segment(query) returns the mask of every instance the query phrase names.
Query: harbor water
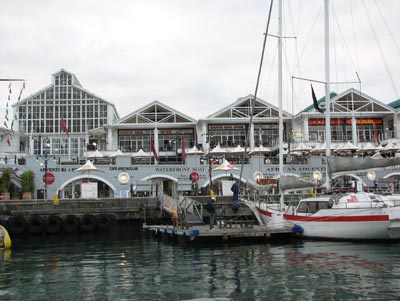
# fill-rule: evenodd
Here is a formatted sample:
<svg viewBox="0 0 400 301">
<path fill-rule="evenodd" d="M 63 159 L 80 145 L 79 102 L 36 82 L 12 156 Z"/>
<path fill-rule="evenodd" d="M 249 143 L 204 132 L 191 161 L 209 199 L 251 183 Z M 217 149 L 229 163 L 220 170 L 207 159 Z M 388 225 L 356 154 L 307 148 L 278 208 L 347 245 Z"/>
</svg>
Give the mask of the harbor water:
<svg viewBox="0 0 400 301">
<path fill-rule="evenodd" d="M 334 241 L 317 241 L 293 239 L 281 241 L 218 243 L 213 242 L 191 243 L 156 237 L 142 231 L 139 226 L 125 225 L 108 232 L 88 235 L 78 234 L 68 236 L 22 237 L 13 239 L 12 251 L 2 253 L 0 264 L 0 300 L 400 300 L 400 243 L 365 243 Z"/>
</svg>

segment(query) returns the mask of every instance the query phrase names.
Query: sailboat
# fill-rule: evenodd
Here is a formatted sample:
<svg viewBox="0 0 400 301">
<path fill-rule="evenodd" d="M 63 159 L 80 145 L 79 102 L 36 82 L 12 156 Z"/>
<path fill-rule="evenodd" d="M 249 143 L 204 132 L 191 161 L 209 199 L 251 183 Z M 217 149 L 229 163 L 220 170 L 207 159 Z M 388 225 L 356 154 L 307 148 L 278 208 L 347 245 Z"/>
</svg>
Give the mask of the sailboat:
<svg viewBox="0 0 400 301">
<path fill-rule="evenodd" d="M 281 202 L 278 208 L 271 207 L 261 203 L 255 205 L 260 220 L 274 226 L 291 227 L 294 233 L 306 237 L 333 239 L 377 240 L 386 239 L 400 239 L 400 206 L 396 206 L 392 200 L 385 196 L 362 192 L 339 195 L 328 195 L 303 199 L 295 206 L 284 207 L 283 202 L 285 175 L 282 174 L 282 161 L 280 161 L 280 186 Z M 337 158 L 330 156 L 330 137 L 331 131 L 330 126 L 329 51 L 329 0 L 325 0 L 325 51 L 326 113 L 326 141 L 327 181 L 325 185 L 329 188 L 330 184 L 329 179 L 333 173 L 344 172 L 350 170 L 365 170 L 387 166 L 392 166 L 400 164 L 398 159 Z M 306 187 L 313 187 L 314 183 L 303 181 L 293 181 L 285 188 Z M 281 91 L 282 87 L 280 83 L 278 95 L 281 109 L 282 103 Z M 280 21 L 282 23 L 282 4 L 280 0 Z M 281 29 L 279 39 L 282 39 Z"/>
</svg>

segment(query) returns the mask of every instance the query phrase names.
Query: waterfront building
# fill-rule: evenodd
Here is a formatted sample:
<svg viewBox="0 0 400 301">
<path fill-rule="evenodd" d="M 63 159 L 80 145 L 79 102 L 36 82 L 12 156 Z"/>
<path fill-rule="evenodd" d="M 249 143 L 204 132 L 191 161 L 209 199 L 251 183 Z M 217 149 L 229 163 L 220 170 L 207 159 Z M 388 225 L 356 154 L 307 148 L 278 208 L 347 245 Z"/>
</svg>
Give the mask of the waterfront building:
<svg viewBox="0 0 400 301">
<path fill-rule="evenodd" d="M 11 165 L 17 175 L 28 168 L 36 173 L 37 197 L 51 198 L 56 193 L 61 197 L 104 197 L 127 196 L 133 194 L 151 194 L 161 196 L 165 193 L 175 196 L 179 193 L 206 193 L 211 186 L 219 194 L 228 189 L 223 186 L 235 180 L 247 184 L 254 184 L 259 177 L 270 178 L 279 175 L 278 160 L 279 113 L 277 107 L 267 101 L 248 95 L 204 118 L 197 120 L 159 101 L 154 101 L 141 108 L 132 108 L 132 113 L 120 118 L 114 105 L 82 87 L 75 75 L 62 69 L 53 75 L 51 85 L 20 101 L 12 106 L 18 115 L 19 127 L 11 148 L 5 143 L 0 144 L 1 158 L 14 158 Z M 338 94 L 331 94 L 332 110 L 331 125 L 334 155 L 341 156 L 368 156 L 374 154 L 376 150 L 364 149 L 368 142 L 376 148 L 381 147 L 383 156 L 396 156 L 399 133 L 398 102 L 387 105 L 355 89 L 350 89 Z M 284 125 L 284 172 L 297 174 L 310 179 L 314 171 L 324 172 L 325 117 L 311 105 L 295 115 L 283 111 Z M 337 178 L 337 182 L 359 189 L 374 186 L 374 182 L 366 177 L 366 172 L 356 172 Z M 397 188 L 400 172 L 393 168 L 377 171 L 377 179 L 385 179 Z M 97 170 L 82 172 L 76 170 L 85 163 L 90 158 Z M 230 170 L 216 170 L 225 158 L 237 168 Z M 16 196 L 20 186 L 19 179 L 15 176 Z M 322 108 L 323 99 L 318 101 Z M 354 147 L 349 148 L 350 141 Z"/>
</svg>

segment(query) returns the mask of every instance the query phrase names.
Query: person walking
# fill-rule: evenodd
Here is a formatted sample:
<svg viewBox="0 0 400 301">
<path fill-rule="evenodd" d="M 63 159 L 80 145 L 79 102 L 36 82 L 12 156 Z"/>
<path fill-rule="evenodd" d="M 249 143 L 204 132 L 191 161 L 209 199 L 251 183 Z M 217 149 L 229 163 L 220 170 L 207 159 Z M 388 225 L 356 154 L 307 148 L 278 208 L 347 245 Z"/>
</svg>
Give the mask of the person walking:
<svg viewBox="0 0 400 301">
<path fill-rule="evenodd" d="M 213 230 L 214 228 L 215 214 L 216 210 L 215 205 L 216 200 L 214 196 L 211 196 L 211 198 L 208 204 L 208 208 L 207 209 L 210 214 L 209 224 L 210 226 L 210 230 Z"/>
</svg>

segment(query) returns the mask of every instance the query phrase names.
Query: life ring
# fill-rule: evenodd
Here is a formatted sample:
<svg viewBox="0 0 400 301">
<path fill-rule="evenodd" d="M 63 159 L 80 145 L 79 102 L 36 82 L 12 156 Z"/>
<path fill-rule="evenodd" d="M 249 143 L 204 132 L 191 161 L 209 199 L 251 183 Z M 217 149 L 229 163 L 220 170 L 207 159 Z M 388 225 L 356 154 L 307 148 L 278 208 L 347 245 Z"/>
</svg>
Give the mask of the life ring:
<svg viewBox="0 0 400 301">
<path fill-rule="evenodd" d="M 77 216 L 73 215 L 68 215 L 64 217 L 63 222 L 63 228 L 65 232 L 70 233 L 76 232 L 79 228 L 79 219 Z"/>
<path fill-rule="evenodd" d="M 29 218 L 27 226 L 29 232 L 34 234 L 38 234 L 41 233 L 44 227 L 44 222 L 41 216 L 37 215 L 34 215 Z"/>
<path fill-rule="evenodd" d="M 89 214 L 84 214 L 80 219 L 80 226 L 81 230 L 85 232 L 89 232 L 94 230 L 97 224 L 96 218 L 93 215 Z"/>
<path fill-rule="evenodd" d="M 10 232 L 14 234 L 19 234 L 23 233 L 26 229 L 27 227 L 27 223 L 26 219 L 22 216 L 16 216 L 14 217 L 13 217 L 8 220 L 9 228 Z"/>
<path fill-rule="evenodd" d="M 46 220 L 45 225 L 45 229 L 47 233 L 52 234 L 58 233 L 60 231 L 62 224 L 62 220 L 59 216 L 55 215 L 50 215 Z"/>
<path fill-rule="evenodd" d="M 107 229 L 112 223 L 112 216 L 108 214 L 99 214 L 97 218 L 97 223 L 100 229 Z"/>
</svg>

